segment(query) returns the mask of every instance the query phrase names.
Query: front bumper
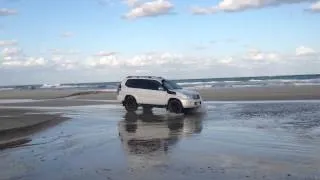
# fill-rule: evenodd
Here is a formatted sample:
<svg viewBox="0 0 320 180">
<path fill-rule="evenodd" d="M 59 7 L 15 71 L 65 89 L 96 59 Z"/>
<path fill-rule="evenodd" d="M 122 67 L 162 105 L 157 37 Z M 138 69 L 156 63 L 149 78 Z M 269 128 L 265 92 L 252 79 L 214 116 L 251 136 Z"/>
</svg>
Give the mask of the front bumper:
<svg viewBox="0 0 320 180">
<path fill-rule="evenodd" d="M 201 106 L 203 102 L 202 103 L 202 99 L 181 99 L 181 102 L 184 108 L 196 108 Z"/>
</svg>

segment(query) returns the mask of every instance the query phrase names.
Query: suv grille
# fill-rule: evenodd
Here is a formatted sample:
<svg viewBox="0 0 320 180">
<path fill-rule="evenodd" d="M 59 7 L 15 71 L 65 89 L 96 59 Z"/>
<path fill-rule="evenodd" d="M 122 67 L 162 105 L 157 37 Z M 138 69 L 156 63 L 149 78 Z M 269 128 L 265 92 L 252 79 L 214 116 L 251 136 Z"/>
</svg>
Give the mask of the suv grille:
<svg viewBox="0 0 320 180">
<path fill-rule="evenodd" d="M 198 95 L 193 95 L 193 99 L 200 99 L 200 95 L 196 94 Z"/>
</svg>

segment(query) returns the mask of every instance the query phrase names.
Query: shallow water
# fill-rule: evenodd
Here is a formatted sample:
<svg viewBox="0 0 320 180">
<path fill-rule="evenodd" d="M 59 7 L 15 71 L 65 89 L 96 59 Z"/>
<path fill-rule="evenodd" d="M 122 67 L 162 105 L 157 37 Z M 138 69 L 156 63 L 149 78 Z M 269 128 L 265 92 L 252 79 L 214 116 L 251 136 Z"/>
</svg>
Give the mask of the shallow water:
<svg viewBox="0 0 320 180">
<path fill-rule="evenodd" d="M 38 102 L 42 100 L 38 100 L 26 99 L 0 99 L 0 104 L 16 103 L 20 103 L 33 102 Z"/>
<path fill-rule="evenodd" d="M 189 116 L 168 114 L 163 109 L 154 109 L 154 114 L 145 114 L 141 112 L 134 114 L 127 114 L 121 106 L 113 105 L 101 105 L 54 109 L 54 111 L 64 112 L 72 119 L 40 133 L 35 134 L 28 146 L 0 151 L 0 179 L 94 179 L 320 179 L 320 102 L 300 102 L 271 102 L 229 103 L 207 102 L 204 108 L 197 113 Z"/>
</svg>

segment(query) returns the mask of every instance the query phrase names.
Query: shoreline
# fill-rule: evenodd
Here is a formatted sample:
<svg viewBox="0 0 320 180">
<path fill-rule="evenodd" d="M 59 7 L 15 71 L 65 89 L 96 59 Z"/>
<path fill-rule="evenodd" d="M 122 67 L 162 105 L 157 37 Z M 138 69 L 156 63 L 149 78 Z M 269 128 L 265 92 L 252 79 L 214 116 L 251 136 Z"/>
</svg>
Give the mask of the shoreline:
<svg viewBox="0 0 320 180">
<path fill-rule="evenodd" d="M 213 101 L 258 101 L 281 100 L 320 100 L 320 86 L 311 85 L 313 86 L 285 86 L 263 87 L 252 87 L 232 88 L 228 88 L 206 89 L 199 89 L 198 91 L 201 95 L 204 100 Z"/>
<path fill-rule="evenodd" d="M 263 87 L 252 87 L 230 88 L 214 88 L 196 89 L 200 94 L 204 101 L 241 101 L 276 100 L 320 100 L 320 85 L 306 85 L 304 86 L 285 86 Z M 96 91 L 66 90 L 14 90 L 12 91 L 4 91 L 0 92 L 0 100 L 32 100 L 36 103 L 36 100 L 57 100 L 66 99 L 89 100 L 116 100 L 116 92 Z"/>
<path fill-rule="evenodd" d="M 55 90 L 21 90 L 19 91 L 14 91 L 0 92 L 0 144 L 7 140 L 14 140 L 18 137 L 23 137 L 28 136 L 45 128 L 68 119 L 60 114 L 51 115 L 46 112 L 45 108 L 56 108 L 84 106 L 107 105 L 113 104 L 120 105 L 120 104 L 116 99 L 116 92 L 96 91 Z M 197 89 L 203 99 L 207 103 L 267 103 L 284 102 L 293 103 L 297 102 L 314 103 L 320 103 L 320 86 L 283 86 L 281 87 L 253 87 L 231 88 L 223 88 Z"/>
</svg>

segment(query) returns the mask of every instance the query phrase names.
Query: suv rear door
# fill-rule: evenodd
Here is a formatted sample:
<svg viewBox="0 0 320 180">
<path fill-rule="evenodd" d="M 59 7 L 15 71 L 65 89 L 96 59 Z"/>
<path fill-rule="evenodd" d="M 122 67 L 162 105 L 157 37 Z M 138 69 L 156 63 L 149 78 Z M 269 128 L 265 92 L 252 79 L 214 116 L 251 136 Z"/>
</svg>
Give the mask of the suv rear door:
<svg viewBox="0 0 320 180">
<path fill-rule="evenodd" d="M 145 99 L 144 97 L 147 92 L 146 91 L 143 87 L 143 81 L 142 83 L 141 79 L 128 79 L 125 84 L 126 88 L 126 95 L 131 95 L 135 97 L 138 104 L 143 104 Z"/>
<path fill-rule="evenodd" d="M 127 92 L 126 94 L 134 96 L 139 104 L 163 105 L 167 104 L 167 92 L 163 90 L 159 90 L 159 87 L 162 86 L 161 83 L 155 80 L 147 79 L 128 79 L 125 85 L 128 87 Z"/>
</svg>

